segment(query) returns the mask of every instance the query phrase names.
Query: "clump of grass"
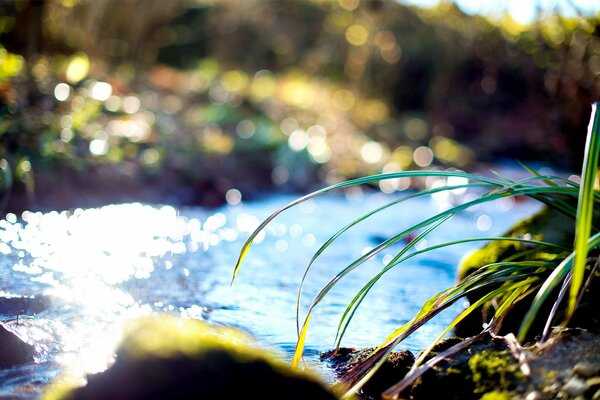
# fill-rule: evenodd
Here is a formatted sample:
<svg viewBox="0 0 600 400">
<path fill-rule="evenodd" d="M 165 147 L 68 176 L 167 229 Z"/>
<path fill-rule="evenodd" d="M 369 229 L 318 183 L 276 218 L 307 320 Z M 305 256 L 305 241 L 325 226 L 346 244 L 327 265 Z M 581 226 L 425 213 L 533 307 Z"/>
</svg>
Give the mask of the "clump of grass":
<svg viewBox="0 0 600 400">
<path fill-rule="evenodd" d="M 600 195 L 593 189 L 600 153 L 600 103 L 594 103 L 592 110 L 580 184 L 554 175 L 542 174 L 525 167 L 531 173 L 530 177 L 516 181 L 505 177 L 491 178 L 461 172 L 445 171 L 407 171 L 369 176 L 336 184 L 299 198 L 273 213 L 253 232 L 243 246 L 233 274 L 234 278 L 255 237 L 280 213 L 300 203 L 333 190 L 376 182 L 384 179 L 424 177 L 459 178 L 466 183 L 428 189 L 409 194 L 365 214 L 340 229 L 325 242 L 312 257 L 304 272 L 297 299 L 298 338 L 292 364 L 296 367 L 301 359 L 312 312 L 328 293 L 343 277 L 380 252 L 408 237 L 414 237 L 383 268 L 359 290 L 347 306 L 338 324 L 336 346 L 340 343 L 357 309 L 373 287 L 388 271 L 409 259 L 439 248 L 471 242 L 509 241 L 525 243 L 541 252 L 548 251 L 559 256 L 547 259 L 528 259 L 529 250 L 523 250 L 507 258 L 483 266 L 453 286 L 431 297 L 411 320 L 394 331 L 373 352 L 368 359 L 354 367 L 339 381 L 339 386 L 348 396 L 364 385 L 398 344 L 432 318 L 462 298 L 476 295 L 481 296 L 454 319 L 416 361 L 414 366 L 405 379 L 383 393 L 393 399 L 427 368 L 446 356 L 462 349 L 482 334 L 462 342 L 424 364 L 424 359 L 434 345 L 461 321 L 480 307 L 494 302 L 495 312 L 482 333 L 497 332 L 504 318 L 518 302 L 535 295 L 527 313 L 523 316 L 517 338 L 523 342 L 537 318 L 541 318 L 540 309 L 547 301 L 553 300 L 552 310 L 546 317 L 545 337 L 551 324 L 555 322 L 558 305 L 567 297 L 566 311 L 562 326 L 566 326 L 578 306 L 583 291 L 589 251 L 600 247 L 600 232 L 593 224 L 593 208 Z M 324 251 L 347 231 L 380 211 L 411 199 L 463 188 L 484 191 L 478 197 L 440 212 L 389 238 L 343 268 L 323 287 L 312 300 L 301 324 L 300 308 L 303 284 L 313 264 Z M 448 241 L 410 252 L 422 239 L 457 213 L 479 204 L 514 196 L 528 196 L 572 218 L 575 229 L 575 241 L 572 247 L 535 239 L 503 237 L 467 238 Z M 562 289 L 551 299 L 557 287 Z M 588 272 L 588 282 L 594 274 Z"/>
</svg>

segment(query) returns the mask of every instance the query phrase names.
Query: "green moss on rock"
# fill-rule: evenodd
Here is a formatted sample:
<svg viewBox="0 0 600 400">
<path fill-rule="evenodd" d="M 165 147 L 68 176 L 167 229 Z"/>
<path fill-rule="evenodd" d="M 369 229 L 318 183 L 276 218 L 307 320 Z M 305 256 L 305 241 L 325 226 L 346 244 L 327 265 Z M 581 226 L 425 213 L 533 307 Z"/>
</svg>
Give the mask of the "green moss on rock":
<svg viewBox="0 0 600 400">
<path fill-rule="evenodd" d="M 574 220 L 560 212 L 550 208 L 546 207 L 534 215 L 518 222 L 502 236 L 516 238 L 527 238 L 560 244 L 571 245 L 574 237 Z M 483 266 L 500 261 L 521 251 L 534 248 L 526 243 L 503 241 L 492 241 L 487 245 L 466 256 L 459 265 L 458 278 L 462 279 Z M 558 255 L 547 250 L 530 253 L 527 259 L 553 258 Z"/>
<path fill-rule="evenodd" d="M 516 382 L 520 381 L 523 377 L 517 364 L 508 352 L 488 351 L 484 351 L 473 355 L 468 362 L 471 373 L 475 393 L 484 393 L 497 390 L 506 391 L 514 388 Z"/>
<path fill-rule="evenodd" d="M 517 396 L 510 392 L 498 391 L 493 391 L 491 392 L 485 393 L 481 398 L 480 400 L 514 400 L 518 398 Z"/>
<path fill-rule="evenodd" d="M 251 338 L 236 329 L 212 326 L 201 321 L 171 318 L 147 319 L 135 325 L 118 349 L 115 363 L 103 373 L 88 376 L 87 385 L 79 387 L 58 383 L 50 388 L 44 399 L 69 400 L 123 399 L 136 400 L 161 399 L 231 399 L 248 398 L 275 399 L 312 399 L 335 400 L 336 396 L 327 389 L 312 375 L 292 370 L 269 352 L 256 347 Z"/>
<path fill-rule="evenodd" d="M 467 348 L 441 361 L 417 379 L 411 388 L 411 400 L 443 399 L 448 400 L 477 400 L 485 395 L 490 396 L 499 395 L 514 396 L 516 388 L 526 381 L 511 354 L 506 341 L 500 338 L 486 337 L 476 341 Z M 441 343 L 440 352 L 457 343 L 455 339 L 451 339 L 446 343 Z M 501 399 L 513 397 L 498 397 Z"/>
<path fill-rule="evenodd" d="M 522 260 L 550 260 L 566 255 L 566 252 L 561 252 L 553 248 L 539 248 L 535 245 L 520 242 L 504 241 L 492 241 L 482 248 L 468 255 L 461 261 L 458 271 L 458 278 L 462 279 L 485 265 L 502 261 L 510 257 L 515 261 Z M 574 234 L 574 220 L 570 217 L 551 208 L 545 207 L 533 216 L 523 219 L 506 232 L 503 236 L 508 237 L 534 239 L 568 246 L 572 245 Z M 489 321 L 492 313 L 483 305 L 479 310 L 472 313 L 459 323 L 455 329 L 455 334 L 464 337 L 472 336 L 481 332 L 482 324 Z M 528 309 L 528 300 L 519 303 L 511 312 L 512 317 L 506 318 L 503 324 L 502 333 L 514 332 L 518 328 L 521 318 Z M 471 303 L 477 300 L 485 293 L 481 291 L 476 291 L 469 294 L 468 299 Z M 486 293 L 492 289 L 485 289 Z M 523 252 L 522 256 L 517 254 Z"/>
</svg>

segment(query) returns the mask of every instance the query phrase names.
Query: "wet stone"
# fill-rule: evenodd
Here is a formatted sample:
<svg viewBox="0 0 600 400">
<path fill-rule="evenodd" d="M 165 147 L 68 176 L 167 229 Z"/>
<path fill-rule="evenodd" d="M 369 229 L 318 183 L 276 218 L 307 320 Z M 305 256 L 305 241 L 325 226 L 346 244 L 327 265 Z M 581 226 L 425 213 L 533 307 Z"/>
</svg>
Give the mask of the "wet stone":
<svg viewBox="0 0 600 400">
<path fill-rule="evenodd" d="M 589 388 L 600 387 L 600 377 L 594 377 L 586 380 L 586 386 Z"/>
<path fill-rule="evenodd" d="M 597 375 L 600 370 L 600 365 L 594 364 L 587 362 L 578 362 L 573 368 L 573 373 L 581 377 L 588 378 Z"/>
<path fill-rule="evenodd" d="M 571 396 L 578 396 L 583 394 L 587 389 L 587 387 L 584 381 L 576 377 L 572 377 L 563 387 L 562 390 L 567 394 Z"/>
<path fill-rule="evenodd" d="M 33 346 L 25 342 L 14 333 L 7 329 L 4 324 L 0 323 L 0 369 L 8 368 L 25 363 L 32 362 L 35 351 Z"/>
<path fill-rule="evenodd" d="M 290 400 L 338 400 L 313 374 L 292 370 L 267 351 L 256 347 L 251 338 L 233 328 L 215 327 L 197 320 L 179 320 L 172 317 L 141 321 L 134 325 L 119 347 L 114 364 L 103 372 L 87 376 L 86 386 L 69 388 L 70 382 L 57 382 L 54 389 L 61 400 L 101 400 L 118 399 L 139 400 L 162 399 L 228 399 L 257 398 L 265 400 L 279 400 L 283 398 Z M 150 346 L 147 339 L 152 337 Z"/>
<path fill-rule="evenodd" d="M 525 396 L 525 400 L 545 400 L 545 396 L 540 392 L 535 390 L 530 392 Z"/>
<path fill-rule="evenodd" d="M 378 399 L 381 397 L 381 393 L 402 379 L 408 372 L 414 363 L 415 357 L 409 350 L 391 353 L 386 361 L 367 383 L 363 387 L 361 393 L 362 398 L 371 398 Z M 336 351 L 329 351 L 321 354 L 321 361 L 325 361 L 332 369 L 337 378 L 342 376 L 353 367 L 366 359 L 372 352 L 374 348 L 359 349 L 347 348 L 341 348 Z"/>
</svg>

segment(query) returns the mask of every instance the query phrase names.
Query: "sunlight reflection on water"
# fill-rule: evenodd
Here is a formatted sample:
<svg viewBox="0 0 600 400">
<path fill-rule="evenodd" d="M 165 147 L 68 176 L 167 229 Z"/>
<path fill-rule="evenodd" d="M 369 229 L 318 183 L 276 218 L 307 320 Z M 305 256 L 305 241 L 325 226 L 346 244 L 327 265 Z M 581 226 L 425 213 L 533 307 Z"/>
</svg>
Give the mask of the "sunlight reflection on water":
<svg viewBox="0 0 600 400">
<path fill-rule="evenodd" d="M 349 220 L 385 202 L 389 197 L 379 194 L 362 196 L 360 200 L 334 196 L 309 202 L 277 219 L 256 240 L 234 286 L 229 288 L 232 270 L 242 242 L 267 214 L 289 201 L 290 197 L 278 196 L 258 202 L 230 205 L 214 212 L 196 208 L 178 210 L 170 206 L 151 206 L 134 203 L 68 212 L 24 212 L 21 218 L 10 214 L 0 222 L 0 283 L 7 292 L 27 296 L 43 293 L 51 297 L 51 308 L 30 318 L 2 317 L 23 337 L 36 345 L 40 367 L 32 373 L 32 382 L 66 370 L 82 374 L 104 370 L 111 361 L 125 320 L 158 312 L 167 312 L 217 323 L 237 326 L 254 334 L 263 345 L 281 349 L 289 359 L 295 338 L 295 301 L 302 270 L 317 246 Z M 455 263 L 469 247 L 460 246 L 409 263 L 400 271 L 392 270 L 358 312 L 343 344 L 347 346 L 374 346 L 401 323 L 411 317 L 425 299 L 453 282 Z M 398 208 L 348 232 L 340 242 L 326 251 L 308 279 L 303 306 L 334 273 L 368 247 L 428 215 L 441 205 L 429 200 L 417 200 L 404 212 Z M 318 352 L 331 348 L 339 316 L 350 298 L 393 255 L 388 251 L 376 257 L 374 262 L 356 271 L 325 299 L 309 334 L 307 350 L 310 364 L 317 364 Z M 427 237 L 428 243 L 439 242 L 460 230 L 465 235 L 477 235 L 482 216 L 493 219 L 486 227 L 486 235 L 503 232 L 513 221 L 538 207 L 526 202 L 515 208 L 491 204 L 453 219 Z M 413 349 L 421 348 L 438 333 L 446 317 L 407 341 L 406 346 Z M 0 383 L 0 394 L 10 394 L 14 388 Z"/>
</svg>

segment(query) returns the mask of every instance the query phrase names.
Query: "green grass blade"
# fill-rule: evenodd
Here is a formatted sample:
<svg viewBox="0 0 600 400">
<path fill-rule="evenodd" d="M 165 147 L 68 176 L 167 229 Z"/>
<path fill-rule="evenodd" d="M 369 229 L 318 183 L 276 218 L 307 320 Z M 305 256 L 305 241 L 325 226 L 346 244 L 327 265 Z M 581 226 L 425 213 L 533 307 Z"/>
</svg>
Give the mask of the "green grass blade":
<svg viewBox="0 0 600 400">
<path fill-rule="evenodd" d="M 478 292 L 483 289 L 494 287 L 496 285 L 513 280 L 526 279 L 542 274 L 538 272 L 532 272 L 522 271 L 522 273 L 515 274 L 516 270 L 494 272 L 492 277 L 476 285 L 469 287 L 462 287 L 459 284 L 451 289 L 458 289 L 453 291 L 452 297 L 447 295 L 447 290 L 441 292 L 431 298 L 421 309 L 417 315 L 407 324 L 391 333 L 386 339 L 375 351 L 386 346 L 391 342 L 398 341 L 398 343 L 411 333 L 430 319 L 460 299 L 472 293 Z M 402 339 L 399 338 L 399 334 L 405 334 Z"/>
<path fill-rule="evenodd" d="M 291 366 L 294 370 L 298 365 L 303 355 L 304 346 L 308 330 L 310 319 L 310 314 L 306 318 L 305 322 L 297 340 L 295 349 Z"/>
<path fill-rule="evenodd" d="M 352 301 L 346 309 L 339 322 L 335 340 L 335 347 L 338 347 L 355 312 L 358 307 L 353 309 L 348 319 L 348 323 L 344 325 L 342 330 L 342 325 L 353 306 L 358 301 L 359 305 L 372 287 L 371 285 L 367 290 L 363 290 Z M 452 217 L 452 214 L 438 220 L 408 243 L 388 264 L 398 260 L 420 241 L 431 232 Z"/>
<path fill-rule="evenodd" d="M 382 174 L 359 178 L 339 183 L 319 190 L 299 198 L 291 202 L 277 210 L 264 220 L 251 234 L 242 247 L 233 272 L 232 284 L 235 278 L 243 260 L 247 254 L 250 246 L 258 234 L 275 218 L 280 214 L 290 208 L 303 202 L 337 189 L 365 184 L 387 179 L 414 177 L 459 177 L 467 179 L 474 182 L 486 183 L 498 187 L 505 187 L 506 183 L 498 180 L 460 172 L 438 171 L 403 171 L 391 173 Z M 530 186 L 514 191 L 514 195 L 549 194 L 563 194 L 575 196 L 572 192 L 572 188 L 561 187 L 559 188 L 545 188 L 555 190 L 555 192 L 546 190 L 542 187 L 538 187 Z M 549 177 L 533 177 L 523 180 L 527 182 Z"/>
<path fill-rule="evenodd" d="M 570 286 L 572 277 L 572 270 L 571 272 L 566 278 L 563 283 L 563 285 L 549 315 L 542 334 L 542 342 L 546 341 L 550 333 L 551 323 L 554 318 L 559 306 L 563 299 L 567 290 Z M 585 292 L 591 284 L 595 276 L 599 266 L 599 261 L 596 257 L 596 261 L 590 271 L 586 281 L 579 293 L 575 307 L 578 307 Z M 571 317 L 571 315 L 564 319 L 561 325 L 562 328 L 568 327 L 567 326 Z"/>
<path fill-rule="evenodd" d="M 588 242 L 591 232 L 593 215 L 594 199 L 594 186 L 600 153 L 600 111 L 599 107 L 600 103 L 595 103 L 592 107 L 592 114 L 588 129 L 582 173 L 582 183 L 580 187 L 577 215 L 575 242 L 575 255 L 573 269 L 573 274 L 568 303 L 567 312 L 567 320 L 574 313 L 577 299 L 583 280 L 588 250 Z"/>
<path fill-rule="evenodd" d="M 504 188 L 496 190 L 498 191 L 507 190 L 518 187 L 522 187 L 523 183 L 526 183 L 534 181 L 541 181 L 552 187 L 556 187 L 558 186 L 554 181 L 562 183 L 575 189 L 579 189 L 579 185 L 573 181 L 563 178 L 550 175 L 539 175 L 535 170 L 530 170 L 534 176 L 520 181 L 515 181 L 496 172 L 494 173 L 501 177 L 511 184 Z M 551 197 L 539 196 L 532 194 L 530 197 L 543 203 L 573 218 L 576 218 L 576 208 L 563 200 Z M 572 194 L 574 197 L 575 193 L 573 190 Z M 528 167 L 523 166 L 527 169 Z"/>
<path fill-rule="evenodd" d="M 265 219 L 249 237 L 241 248 L 240 253 L 233 272 L 232 283 L 236 276 L 240 266 L 256 236 L 275 218 L 280 214 L 288 209 L 308 200 L 338 189 L 366 184 L 382 180 L 389 179 L 412 177 L 429 177 L 433 176 L 442 177 L 461 177 L 476 182 L 486 183 L 497 186 L 503 186 L 504 182 L 493 179 L 459 172 L 439 171 L 403 171 L 391 173 L 381 174 L 358 178 L 329 186 L 301 197 L 280 208 Z"/>
<path fill-rule="evenodd" d="M 500 198 L 532 192 L 533 188 L 524 188 L 515 193 L 507 193 L 490 196 L 485 195 L 481 197 L 454 207 L 439 213 L 407 229 L 378 245 L 346 267 L 327 283 L 315 298 L 317 302 L 321 300 L 338 281 L 361 264 L 386 248 L 396 243 L 411 233 L 428 226 L 443 218 L 457 213 L 475 205 Z M 531 243 L 543 244 L 548 246 L 564 248 L 561 246 L 557 246 L 546 242 L 534 241 L 518 238 L 501 238 L 497 237 L 490 240 L 498 240 L 521 241 Z M 554 190 L 563 189 L 565 188 L 550 188 Z M 461 241 L 455 241 L 447 243 L 457 243 Z"/>
<path fill-rule="evenodd" d="M 569 189 L 564 187 L 556 188 L 525 187 L 504 193 L 499 193 L 492 195 L 484 195 L 478 198 L 446 210 L 415 225 L 409 228 L 380 244 L 356 260 L 336 274 L 320 291 L 313 299 L 307 312 L 306 319 L 303 325 L 303 332 L 308 326 L 306 320 L 308 320 L 313 310 L 322 300 L 331 289 L 345 276 L 367 260 L 398 241 L 405 237 L 410 233 L 427 226 L 449 215 L 451 215 L 475 205 L 500 198 L 527 193 L 536 193 L 549 189 L 566 193 L 570 193 Z M 495 238 L 495 240 L 500 240 L 519 241 L 533 243 L 544 243 L 544 242 L 528 240 L 519 238 Z M 379 277 L 389 269 L 386 267 Z M 457 241 L 454 243 L 460 243 L 465 241 Z M 550 243 L 544 245 L 553 246 Z M 301 347 L 300 351 L 304 351 Z"/>
<path fill-rule="evenodd" d="M 429 360 L 423 365 L 408 374 L 399 382 L 382 393 L 382 398 L 387 399 L 397 399 L 400 393 L 402 392 L 410 386 L 421 376 L 428 370 L 444 359 L 464 350 L 481 338 L 491 329 L 492 324 L 489 325 L 491 326 L 478 335 L 467 338 Z M 342 398 L 345 399 L 350 399 L 350 396 Z"/>
<path fill-rule="evenodd" d="M 344 233 L 356 225 L 364 221 L 383 210 L 409 200 L 434 194 L 439 192 L 465 188 L 486 187 L 490 184 L 474 183 L 476 184 L 468 184 L 447 186 L 429 189 L 410 194 L 376 208 L 372 210 L 351 222 L 336 232 L 315 252 L 305 269 L 302 276 L 298 292 L 296 307 L 296 320 L 298 332 L 300 331 L 299 320 L 302 291 L 307 276 L 314 263 L 321 254 L 329 247 Z"/>
<path fill-rule="evenodd" d="M 336 347 L 340 345 L 340 341 L 356 310 L 371 289 L 383 275 L 393 267 L 413 257 L 438 248 L 475 241 L 486 241 L 490 239 L 507 240 L 503 238 L 474 238 L 472 239 L 465 239 L 452 242 L 447 242 L 412 253 L 406 257 L 391 262 L 368 282 L 355 296 L 346 308 L 338 326 L 338 332 L 336 336 Z M 536 268 L 553 266 L 554 263 L 547 261 L 528 261 L 526 262 L 500 262 L 487 265 L 480 269 L 480 271 L 496 267 L 517 266 L 515 271 L 528 267 Z M 493 274 L 494 270 L 488 270 L 474 277 L 478 280 L 471 280 L 465 281 L 473 285 L 479 280 L 483 279 L 488 275 Z M 518 238 L 515 238 L 517 242 L 530 242 L 530 240 Z M 451 288 L 448 291 L 448 296 L 452 295 L 454 290 L 463 290 Z M 342 330 L 340 335 L 340 326 L 342 326 Z M 540 244 L 538 240 L 535 244 Z M 464 279 L 461 283 L 465 283 Z"/>
<path fill-rule="evenodd" d="M 507 312 L 516 303 L 523 293 L 529 291 L 535 290 L 531 288 L 532 282 L 539 281 L 539 277 L 532 277 L 530 279 L 528 278 L 523 281 L 527 281 L 527 285 L 520 287 L 516 290 L 510 293 L 507 297 L 500 300 L 500 304 L 497 309 L 494 315 L 494 318 L 499 318 Z"/>
<path fill-rule="evenodd" d="M 519 341 L 523 342 L 533 322 L 537 316 L 542 305 L 549 296 L 553 289 L 565 279 L 572 267 L 575 254 L 573 251 L 558 265 L 547 279 L 539 290 L 521 324 L 518 337 Z M 600 246 L 600 233 L 597 233 L 588 240 L 587 249 L 593 249 Z"/>
<path fill-rule="evenodd" d="M 504 197 L 512 194 L 500 194 L 492 196 L 483 196 L 479 198 L 444 211 L 417 224 L 407 229 L 378 245 L 343 269 L 334 276 L 319 292 L 314 298 L 309 308 L 307 315 L 311 313 L 314 308 L 341 279 L 360 265 L 386 248 L 397 242 L 416 230 L 426 227 L 440 220 L 470 207 L 474 205 Z M 452 241 L 442 245 L 434 246 L 427 249 L 430 250 L 454 244 L 464 243 L 472 241 L 489 240 L 497 240 L 521 242 L 544 245 L 550 247 L 555 247 L 563 249 L 563 247 L 541 241 L 531 240 L 520 238 L 509 238 L 496 237 L 492 238 L 481 238 Z M 393 264 L 385 267 L 380 274 L 384 273 L 399 262 Z M 422 250 L 407 256 L 407 258 L 422 253 Z M 531 188 L 527 188 L 522 191 L 531 190 Z"/>
<path fill-rule="evenodd" d="M 454 328 L 459 323 L 478 308 L 493 299 L 507 292 L 511 292 L 509 299 L 515 300 L 530 284 L 527 280 L 515 283 L 514 283 L 506 287 L 501 286 L 500 288 L 487 293 L 458 315 L 426 349 L 422 351 L 420 355 L 416 360 L 411 370 L 418 368 L 436 344 Z M 495 316 L 503 314 L 498 312 L 498 311 L 502 310 L 499 308 Z M 505 310 L 506 306 L 501 309 Z"/>
<path fill-rule="evenodd" d="M 350 388 L 346 394 L 354 393 L 361 388 L 383 363 L 394 348 L 402 341 L 436 315 L 454 303 L 454 301 L 442 304 L 429 311 L 420 318 L 412 320 L 391 335 L 391 339 L 381 345 L 365 360 L 354 367 L 341 380 L 342 385 Z M 495 279 L 485 283 L 482 287 L 488 287 L 511 280 L 530 277 L 532 274 L 523 274 L 521 275 L 513 275 Z M 457 296 L 456 300 L 469 293 L 466 293 L 461 296 Z M 472 290 L 477 290 L 482 289 L 478 287 Z"/>
<path fill-rule="evenodd" d="M 537 171 L 523 163 L 519 161 L 519 165 L 534 176 L 538 177 L 542 175 Z M 550 186 L 556 186 L 558 185 L 551 180 L 544 180 L 543 182 Z"/>
</svg>

